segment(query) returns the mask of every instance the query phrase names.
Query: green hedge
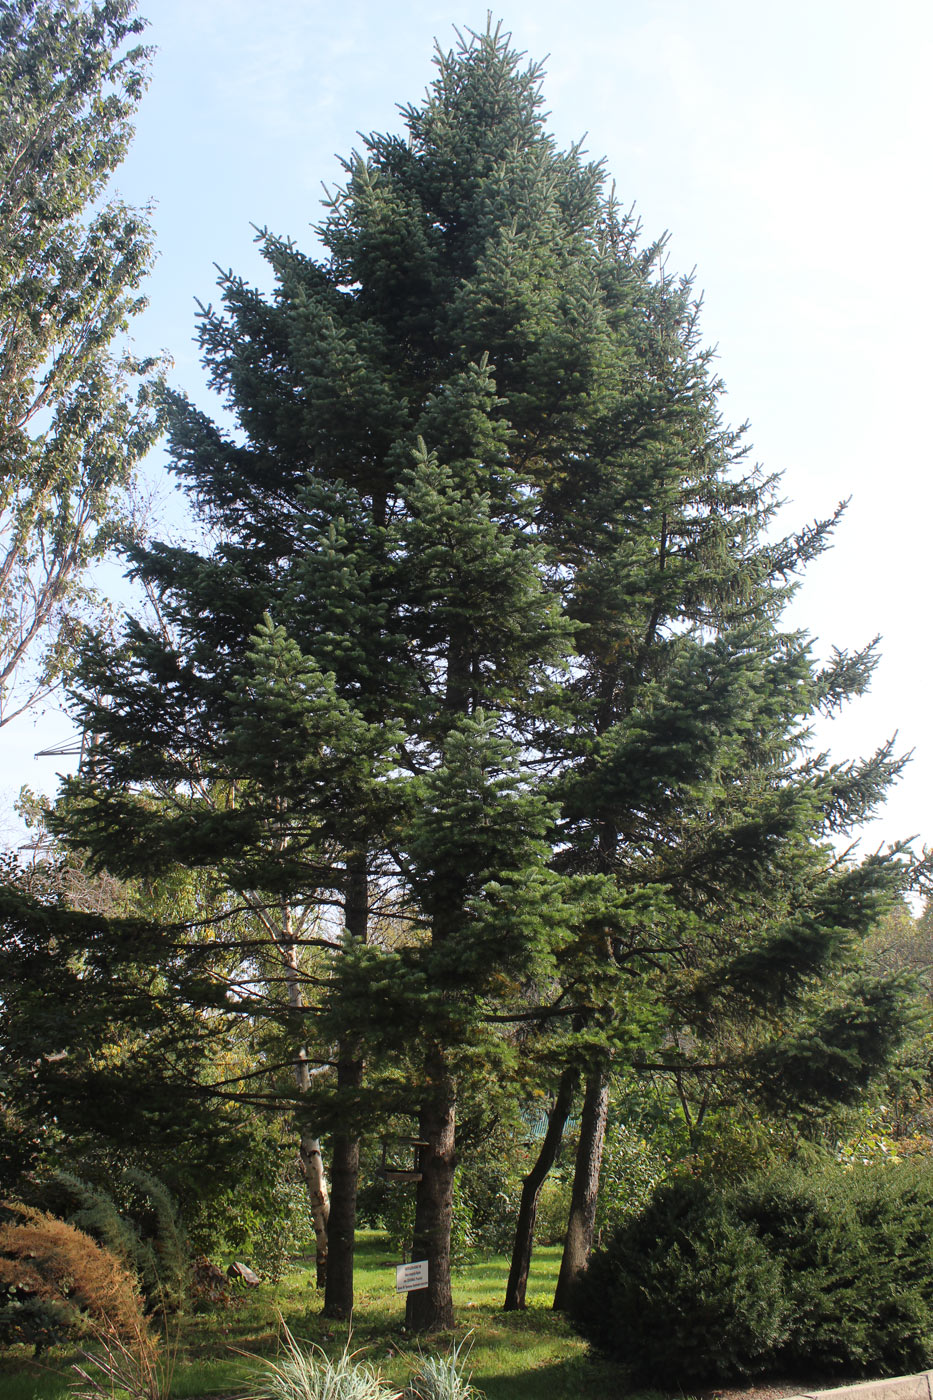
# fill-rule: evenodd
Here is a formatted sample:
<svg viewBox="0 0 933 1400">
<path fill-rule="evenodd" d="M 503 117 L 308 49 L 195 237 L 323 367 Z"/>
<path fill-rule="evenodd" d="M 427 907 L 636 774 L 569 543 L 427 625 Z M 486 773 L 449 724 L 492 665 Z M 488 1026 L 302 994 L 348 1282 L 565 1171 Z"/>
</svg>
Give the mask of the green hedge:
<svg viewBox="0 0 933 1400">
<path fill-rule="evenodd" d="M 933 1364 L 933 1164 L 914 1163 L 875 1168 L 830 1167 L 817 1174 L 784 1167 L 719 1192 L 703 1180 L 683 1179 L 662 1187 L 641 1214 L 620 1228 L 592 1260 L 574 1301 L 575 1323 L 597 1346 L 630 1365 L 639 1383 L 684 1386 L 778 1372 L 880 1376 L 925 1368 Z"/>
</svg>

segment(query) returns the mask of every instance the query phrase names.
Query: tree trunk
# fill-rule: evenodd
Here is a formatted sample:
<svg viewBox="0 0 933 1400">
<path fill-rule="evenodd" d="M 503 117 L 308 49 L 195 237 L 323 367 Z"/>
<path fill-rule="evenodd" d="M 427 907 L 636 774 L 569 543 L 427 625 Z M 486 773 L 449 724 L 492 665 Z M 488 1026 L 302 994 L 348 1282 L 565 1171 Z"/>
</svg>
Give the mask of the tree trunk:
<svg viewBox="0 0 933 1400">
<path fill-rule="evenodd" d="M 524 1309 L 526 1305 L 526 1291 L 533 1246 L 533 1236 L 538 1200 L 542 1186 L 557 1156 L 566 1122 L 569 1115 L 579 1076 L 576 1070 L 568 1068 L 563 1072 L 548 1120 L 547 1128 L 538 1157 L 523 1182 L 510 1270 L 504 1304 L 504 1310 Z"/>
<path fill-rule="evenodd" d="M 609 1101 L 608 1074 L 603 1066 L 592 1070 L 587 1080 L 582 1112 L 568 1227 L 553 1307 L 565 1311 L 578 1280 L 587 1263 L 593 1240 L 599 1181 Z"/>
<path fill-rule="evenodd" d="M 308 1192 L 316 1243 L 316 1281 L 318 1289 L 324 1286 L 327 1274 L 329 1198 L 319 1138 L 300 1127 L 299 1164 Z M 303 1037 L 304 1029 L 303 1018 L 304 1002 L 291 907 L 287 905 L 283 908 L 281 932 L 275 937 L 283 960 L 289 1008 L 299 1034 Z M 308 1093 L 311 1078 L 306 1045 L 300 1044 L 294 1063 L 295 1082 L 300 1093 Z"/>
<path fill-rule="evenodd" d="M 336 1133 L 333 1139 L 330 1210 L 328 1224 L 328 1262 L 323 1313 L 330 1318 L 347 1319 L 352 1315 L 354 1300 L 354 1252 L 360 1149 L 358 1137 L 354 1134 Z M 338 1087 L 343 1088 L 358 1088 L 362 1081 L 362 1061 L 341 1061 L 338 1065 Z"/>
<path fill-rule="evenodd" d="M 426 1145 L 420 1148 L 421 1179 L 418 1183 L 412 1254 L 412 1261 L 428 1260 L 428 1288 L 408 1292 L 406 1307 L 406 1325 L 413 1332 L 449 1330 L 454 1323 L 450 1268 L 450 1245 L 455 1165 L 455 1092 L 442 1051 L 438 1046 L 427 1058 L 426 1072 L 432 1095 L 423 1106 L 420 1119 L 420 1136 Z"/>
<path fill-rule="evenodd" d="M 419 1120 L 419 1167 L 421 1174 L 417 1186 L 415 1218 L 412 1243 L 412 1262 L 428 1261 L 428 1287 L 408 1292 L 406 1302 L 406 1326 L 413 1332 L 447 1331 L 454 1326 L 450 1252 L 455 1168 L 455 1125 L 456 1091 L 441 1043 L 429 1043 L 424 1062 L 425 1093 Z M 471 658 L 465 633 L 458 630 L 448 638 L 445 709 L 453 715 L 469 713 Z M 458 934 L 466 886 L 465 877 L 445 884 L 444 897 L 431 910 L 432 942 L 435 947 Z"/>
<path fill-rule="evenodd" d="M 323 1313 L 329 1317 L 343 1319 L 351 1317 L 354 1303 L 354 1258 L 360 1148 L 358 1134 L 354 1131 L 334 1133 L 331 1175 L 331 1194 L 328 1230 L 328 1269 Z M 346 885 L 344 907 L 344 924 L 347 937 L 359 943 L 366 943 L 368 931 L 368 889 L 367 860 L 365 852 L 352 852 L 346 859 Z M 363 1067 L 359 1044 L 355 1037 L 347 1037 L 338 1047 L 337 1088 L 351 1095 L 362 1085 Z"/>
<path fill-rule="evenodd" d="M 329 1203 L 327 1185 L 319 1139 L 303 1132 L 300 1139 L 299 1158 L 300 1169 L 307 1188 L 315 1235 L 316 1251 L 316 1283 L 318 1288 L 323 1288 L 327 1277 L 328 1261 L 328 1239 Z"/>
</svg>

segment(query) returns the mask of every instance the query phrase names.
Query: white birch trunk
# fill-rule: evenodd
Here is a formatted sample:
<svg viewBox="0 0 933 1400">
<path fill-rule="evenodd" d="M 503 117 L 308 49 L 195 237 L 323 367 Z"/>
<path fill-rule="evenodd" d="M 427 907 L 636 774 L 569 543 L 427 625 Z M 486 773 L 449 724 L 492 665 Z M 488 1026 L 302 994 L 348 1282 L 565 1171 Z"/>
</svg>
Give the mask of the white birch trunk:
<svg viewBox="0 0 933 1400">
<path fill-rule="evenodd" d="M 318 1287 L 323 1287 L 326 1281 L 327 1264 L 329 1201 L 328 1189 L 319 1139 L 303 1127 L 300 1132 L 299 1156 L 300 1167 L 308 1192 L 316 1243 L 316 1278 Z M 294 940 L 291 909 L 287 906 L 283 911 L 282 935 L 279 944 L 283 959 L 289 1008 L 297 1013 L 304 1009 L 297 950 Z M 295 1081 L 300 1093 L 309 1091 L 311 1079 L 306 1046 L 301 1045 L 294 1064 Z"/>
<path fill-rule="evenodd" d="M 319 1138 L 302 1124 L 299 1134 L 298 1164 L 308 1193 L 316 1244 L 316 1279 L 318 1287 L 323 1288 L 326 1282 L 328 1241 L 329 1193 Z M 292 908 L 286 904 L 281 907 L 281 922 L 276 924 L 258 898 L 248 893 L 244 896 L 261 923 L 269 934 L 282 960 L 289 1008 L 299 1026 L 304 1004 Z M 306 1045 L 300 1043 L 294 1062 L 295 1084 L 301 1094 L 310 1089 L 311 1075 Z"/>
</svg>

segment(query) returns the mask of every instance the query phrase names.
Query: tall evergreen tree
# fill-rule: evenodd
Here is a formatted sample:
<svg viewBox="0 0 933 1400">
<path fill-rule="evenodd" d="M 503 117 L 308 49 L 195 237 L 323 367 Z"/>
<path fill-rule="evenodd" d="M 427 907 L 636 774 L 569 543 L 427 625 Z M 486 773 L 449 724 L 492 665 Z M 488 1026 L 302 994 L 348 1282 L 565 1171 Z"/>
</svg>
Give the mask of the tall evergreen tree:
<svg viewBox="0 0 933 1400">
<path fill-rule="evenodd" d="M 601 743 L 564 775 L 568 840 L 561 859 L 608 873 L 621 890 L 662 889 L 668 927 L 645 926 L 635 938 L 614 939 L 610 927 L 604 949 L 608 976 L 642 966 L 651 979 L 658 1009 L 656 1054 L 636 1056 L 635 1065 L 692 1080 L 710 1104 L 728 1082 L 746 1103 L 822 1106 L 858 1093 L 883 1064 L 906 1027 L 902 1001 L 880 983 L 851 978 L 853 946 L 910 874 L 910 863 L 899 849 L 850 867 L 840 862 L 829 835 L 847 830 L 873 808 L 901 764 L 886 747 L 864 763 L 836 769 L 809 753 L 807 722 L 844 669 L 847 687 L 864 685 L 871 659 L 842 660 L 826 674 L 814 669 L 803 639 L 745 627 L 700 645 L 678 630 L 673 665 L 665 665 L 640 687 L 636 706 L 619 708 Z M 590 1249 L 609 1080 L 616 1054 L 596 1041 L 589 1065 L 570 1223 L 556 1302 L 564 1305 Z M 814 1055 L 807 1075 L 799 1055 L 790 1076 L 779 1069 L 790 1049 L 809 1039 Z M 852 1054 L 854 1025 L 873 1026 L 873 1043 Z M 837 983 L 831 1008 L 820 988 L 828 976 Z M 729 996 L 738 979 L 745 992 Z M 836 1057 L 836 1074 L 823 1073 Z"/>
<path fill-rule="evenodd" d="M 481 1084 L 508 1086 L 520 1057 L 515 1024 L 563 1024 L 567 1066 L 588 1080 L 580 1180 L 597 1178 L 607 1072 L 620 1046 L 633 1059 L 686 930 L 707 930 L 763 888 L 771 852 L 801 849 L 815 883 L 833 779 L 823 763 L 795 773 L 780 753 L 818 693 L 856 689 L 865 670 L 857 661 L 820 683 L 800 642 L 776 630 L 787 578 L 824 546 L 828 523 L 778 545 L 764 543 L 773 485 L 744 464 L 741 440 L 719 423 L 717 383 L 699 344 L 690 287 L 667 280 L 661 247 L 644 248 L 578 147 L 562 153 L 545 130 L 539 74 L 493 27 L 437 57 L 437 76 L 422 105 L 404 109 L 408 137 L 372 135 L 351 159 L 320 230 L 327 254 L 315 261 L 269 233 L 259 240 L 277 280 L 268 299 L 231 274 L 221 279 L 223 306 L 205 311 L 200 333 L 210 380 L 237 421 L 234 435 L 177 397 L 170 405 L 173 463 L 211 533 L 202 550 L 153 545 L 132 564 L 162 607 L 161 625 L 130 624 L 120 645 L 102 642 L 85 656 L 80 707 L 96 742 L 92 768 L 71 786 L 71 837 L 125 873 L 202 863 L 264 915 L 279 905 L 340 910 L 310 996 L 292 1004 L 292 1055 L 301 1060 L 317 1027 L 319 1057 L 336 1068 L 310 1087 L 319 1122 L 329 1113 L 341 1165 L 333 1180 L 343 1262 L 329 1308 L 349 1310 L 356 1132 L 383 1109 L 415 1114 L 420 1145 L 414 1251 L 429 1264 L 429 1286 L 408 1295 L 407 1322 L 419 1330 L 451 1325 L 449 1253 L 458 1103 Z M 371 938 L 375 897 L 387 891 L 397 917 L 393 937 Z M 590 1192 L 576 1201 L 571 1278 L 585 1252 Z M 283 940 L 283 948 L 297 986 L 300 939 Z"/>
</svg>

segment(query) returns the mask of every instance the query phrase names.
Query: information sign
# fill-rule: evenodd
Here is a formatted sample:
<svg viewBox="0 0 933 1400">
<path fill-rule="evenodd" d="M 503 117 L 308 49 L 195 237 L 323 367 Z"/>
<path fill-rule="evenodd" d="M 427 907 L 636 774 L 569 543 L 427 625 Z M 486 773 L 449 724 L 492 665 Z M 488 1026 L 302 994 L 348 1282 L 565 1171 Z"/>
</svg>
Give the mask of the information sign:
<svg viewBox="0 0 933 1400">
<path fill-rule="evenodd" d="M 428 1260 L 422 1260 L 396 1266 L 396 1292 L 402 1292 L 413 1291 L 425 1288 L 429 1286 L 428 1265 Z"/>
</svg>

